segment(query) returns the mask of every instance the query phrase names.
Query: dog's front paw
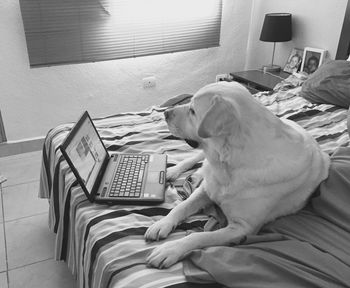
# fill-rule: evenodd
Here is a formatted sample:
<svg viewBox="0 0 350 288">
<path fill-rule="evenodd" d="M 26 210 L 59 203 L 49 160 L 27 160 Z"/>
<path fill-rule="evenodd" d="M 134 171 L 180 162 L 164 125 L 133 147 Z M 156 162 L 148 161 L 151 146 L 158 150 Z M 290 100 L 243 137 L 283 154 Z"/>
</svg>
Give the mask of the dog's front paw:
<svg viewBox="0 0 350 288">
<path fill-rule="evenodd" d="M 145 233 L 144 238 L 145 236 L 146 241 L 158 241 L 167 237 L 172 231 L 176 226 L 176 224 L 171 221 L 166 217 L 158 221 L 149 227 Z"/>
<path fill-rule="evenodd" d="M 167 168 L 166 175 L 166 180 L 172 182 L 174 181 L 180 176 L 181 172 L 178 168 L 177 166 L 172 166 L 174 167 Z"/>
<path fill-rule="evenodd" d="M 173 265 L 179 261 L 184 257 L 185 253 L 182 249 L 182 245 L 179 245 L 178 241 L 174 240 L 176 241 L 172 241 L 168 242 L 156 247 L 147 258 L 146 261 L 148 265 L 148 266 L 158 268 L 160 269 L 167 268 Z"/>
</svg>

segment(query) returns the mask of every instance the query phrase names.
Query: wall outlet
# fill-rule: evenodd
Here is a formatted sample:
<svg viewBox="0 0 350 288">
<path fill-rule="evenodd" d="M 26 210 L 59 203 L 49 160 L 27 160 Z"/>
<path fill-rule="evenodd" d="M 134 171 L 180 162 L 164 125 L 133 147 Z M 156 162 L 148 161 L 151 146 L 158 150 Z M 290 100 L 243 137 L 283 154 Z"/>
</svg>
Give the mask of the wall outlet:
<svg viewBox="0 0 350 288">
<path fill-rule="evenodd" d="M 156 86 L 156 77 L 154 76 L 148 76 L 150 77 L 146 77 L 142 79 L 143 87 L 145 89 L 152 88 Z"/>
</svg>

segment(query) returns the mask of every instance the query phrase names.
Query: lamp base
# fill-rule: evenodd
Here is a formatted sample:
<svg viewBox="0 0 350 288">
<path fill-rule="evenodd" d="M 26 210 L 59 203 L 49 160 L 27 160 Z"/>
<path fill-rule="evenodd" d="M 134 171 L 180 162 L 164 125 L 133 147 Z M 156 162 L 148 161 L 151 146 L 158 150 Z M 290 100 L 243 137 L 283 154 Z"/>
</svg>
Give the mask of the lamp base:
<svg viewBox="0 0 350 288">
<path fill-rule="evenodd" d="M 262 70 L 264 73 L 269 72 L 279 72 L 281 71 L 281 67 L 277 65 L 266 65 L 262 67 Z"/>
</svg>

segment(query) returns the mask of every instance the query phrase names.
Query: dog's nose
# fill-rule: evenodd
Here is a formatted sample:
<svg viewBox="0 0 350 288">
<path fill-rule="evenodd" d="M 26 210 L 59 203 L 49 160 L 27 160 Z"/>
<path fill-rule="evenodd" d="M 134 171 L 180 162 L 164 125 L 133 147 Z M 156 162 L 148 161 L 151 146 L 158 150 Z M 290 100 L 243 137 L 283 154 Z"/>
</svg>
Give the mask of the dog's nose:
<svg viewBox="0 0 350 288">
<path fill-rule="evenodd" d="M 166 120 L 169 120 L 170 119 L 172 114 L 173 114 L 173 109 L 168 109 L 164 111 L 164 115 Z"/>
</svg>

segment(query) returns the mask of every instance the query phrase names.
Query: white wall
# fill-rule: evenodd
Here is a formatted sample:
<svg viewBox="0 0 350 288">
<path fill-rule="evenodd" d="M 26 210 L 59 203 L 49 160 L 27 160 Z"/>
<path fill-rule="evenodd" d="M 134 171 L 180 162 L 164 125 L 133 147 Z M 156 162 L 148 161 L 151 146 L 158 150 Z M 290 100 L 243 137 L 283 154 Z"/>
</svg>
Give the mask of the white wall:
<svg viewBox="0 0 350 288">
<path fill-rule="evenodd" d="M 259 68 L 263 65 L 270 64 L 272 55 L 273 43 L 259 41 L 262 24 L 266 13 L 283 12 L 292 13 L 293 29 L 293 40 L 286 42 L 276 43 L 275 59 L 274 63 L 283 67 L 293 47 L 302 49 L 309 47 L 325 49 L 328 51 L 328 57 L 334 60 L 336 53 L 339 39 L 346 8 L 347 0 L 254 0 L 252 8 L 252 22 L 250 30 L 246 68 L 249 69 Z"/>
<path fill-rule="evenodd" d="M 2 40 L 0 46 L 0 108 L 2 113 L 8 140 L 15 140 L 45 135 L 49 129 L 61 123 L 76 120 L 83 110 L 87 109 L 95 117 L 126 111 L 138 111 L 154 104 L 160 103 L 172 96 L 183 93 L 193 93 L 202 86 L 215 80 L 215 75 L 220 73 L 243 69 L 245 63 L 246 49 L 252 0 L 224 0 L 223 17 L 221 35 L 221 47 L 162 55 L 93 63 L 69 65 L 30 69 L 27 55 L 25 39 L 18 0 L 0 0 L 0 34 Z M 142 78 L 151 75 L 156 76 L 157 82 L 155 88 L 146 90 L 142 86 Z"/>
<path fill-rule="evenodd" d="M 154 104 L 160 103 L 172 96 L 183 93 L 193 93 L 202 86 L 214 81 L 216 74 L 237 71 L 247 68 L 258 68 L 270 62 L 272 51 L 272 43 L 258 41 L 265 12 L 289 12 L 293 14 L 294 28 L 294 37 L 292 41 L 277 44 L 276 53 L 276 64 L 283 66 L 292 48 L 308 46 L 327 49 L 334 58 L 345 11 L 346 0 L 224 0 L 221 42 L 221 47 L 186 52 L 94 63 L 69 65 L 30 69 L 27 55 L 25 39 L 18 0 L 0 0 L 0 33 L 1 37 L 0 50 L 0 107 L 8 140 L 17 140 L 45 135 L 49 129 L 61 123 L 76 120 L 83 110 L 88 109 L 93 117 L 97 117 L 124 111 L 138 111 Z M 142 78 L 153 74 L 158 79 L 156 88 L 146 90 L 142 88 Z"/>
</svg>

